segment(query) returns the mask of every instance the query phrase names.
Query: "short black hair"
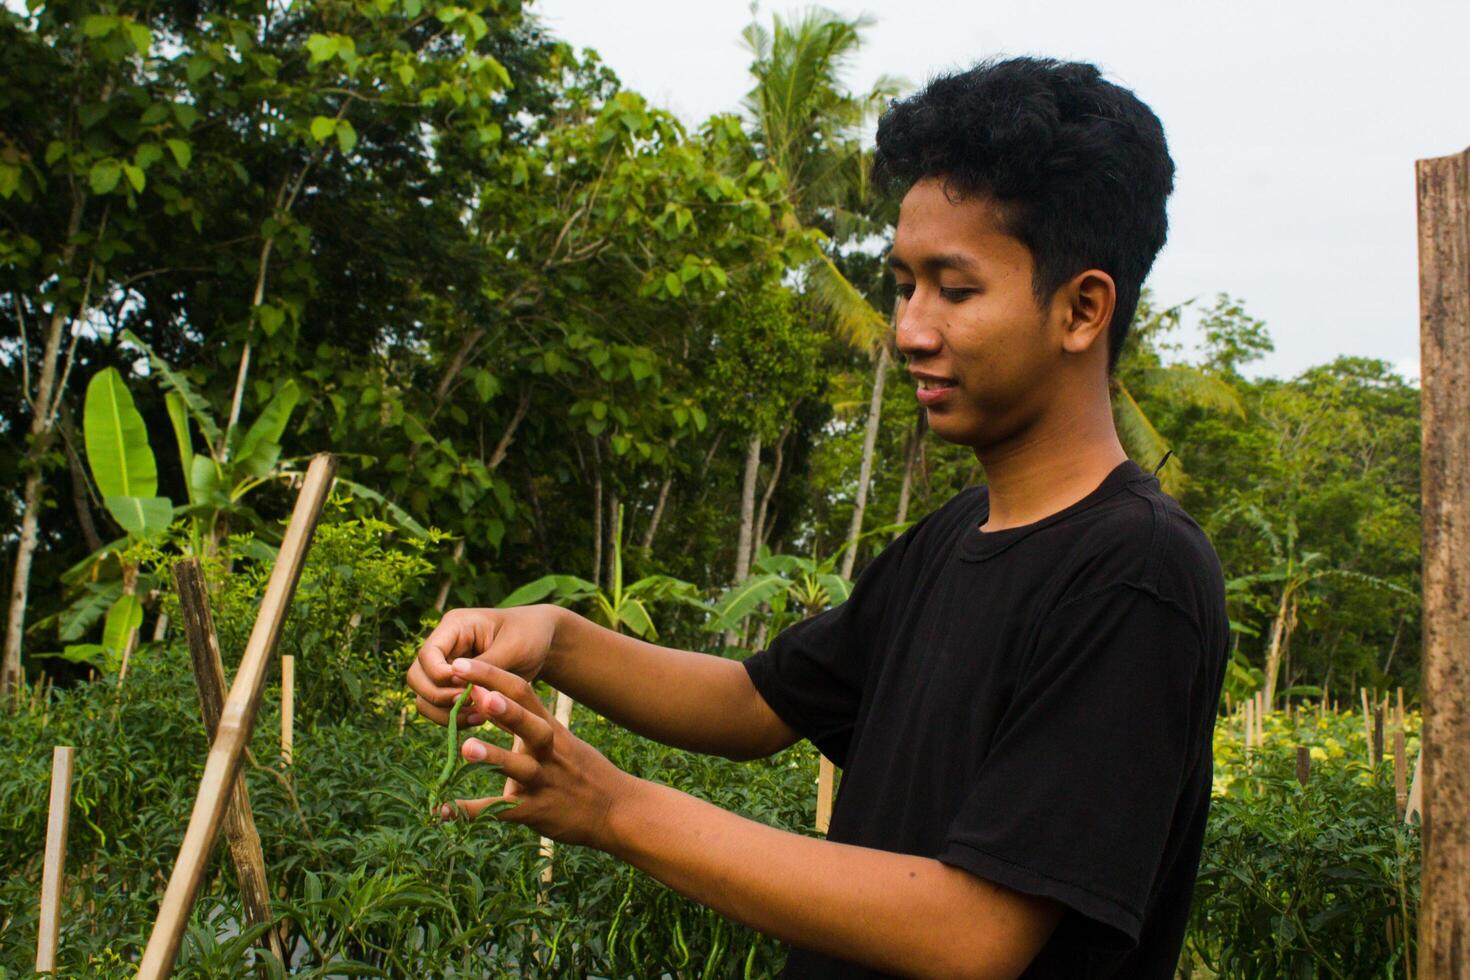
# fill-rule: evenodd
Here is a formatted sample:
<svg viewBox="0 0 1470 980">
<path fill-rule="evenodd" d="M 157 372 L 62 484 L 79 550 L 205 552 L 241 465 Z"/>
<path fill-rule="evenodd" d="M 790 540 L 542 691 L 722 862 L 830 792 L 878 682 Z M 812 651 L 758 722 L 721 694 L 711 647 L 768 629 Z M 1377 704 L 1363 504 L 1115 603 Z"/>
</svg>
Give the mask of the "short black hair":
<svg viewBox="0 0 1470 980">
<path fill-rule="evenodd" d="M 984 61 L 967 71 L 938 76 L 917 94 L 893 103 L 879 121 L 873 179 L 882 190 L 904 191 L 926 177 L 943 179 L 947 193 L 961 197 L 980 193 L 996 201 L 1007 229 L 1032 252 L 1036 301 L 1043 304 L 1067 279 L 1091 267 L 1108 272 L 1116 282 L 1116 307 L 1109 325 L 1108 371 L 1113 370 L 1138 304 L 1141 287 L 1167 235 L 1166 201 L 1173 188 L 1174 167 L 1159 118 L 1129 90 L 1105 80 L 1096 65 L 1030 57 Z"/>
</svg>

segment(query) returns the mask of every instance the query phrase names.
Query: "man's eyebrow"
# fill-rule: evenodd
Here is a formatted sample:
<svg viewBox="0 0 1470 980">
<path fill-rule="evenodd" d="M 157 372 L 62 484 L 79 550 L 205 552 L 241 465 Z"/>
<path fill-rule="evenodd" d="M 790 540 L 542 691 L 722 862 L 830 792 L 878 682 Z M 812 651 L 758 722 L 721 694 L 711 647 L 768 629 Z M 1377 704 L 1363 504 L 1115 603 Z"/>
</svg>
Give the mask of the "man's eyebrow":
<svg viewBox="0 0 1470 980">
<path fill-rule="evenodd" d="M 969 257 L 959 253 L 946 253 L 925 257 L 917 264 L 928 271 L 941 271 L 947 269 L 973 273 L 978 272 L 978 264 Z M 909 264 L 890 252 L 886 263 L 895 270 L 910 271 Z"/>
</svg>

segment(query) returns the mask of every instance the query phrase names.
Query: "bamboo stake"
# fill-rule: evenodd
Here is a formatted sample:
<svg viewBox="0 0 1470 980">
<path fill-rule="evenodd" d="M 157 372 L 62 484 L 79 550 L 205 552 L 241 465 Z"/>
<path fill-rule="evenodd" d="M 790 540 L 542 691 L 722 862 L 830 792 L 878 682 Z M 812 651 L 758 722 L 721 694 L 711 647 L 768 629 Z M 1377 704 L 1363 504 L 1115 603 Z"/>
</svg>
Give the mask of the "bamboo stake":
<svg viewBox="0 0 1470 980">
<path fill-rule="evenodd" d="M 1385 725 L 1384 712 L 1381 705 L 1375 705 L 1373 723 L 1373 754 L 1376 761 L 1381 762 L 1385 756 Z"/>
<path fill-rule="evenodd" d="M 1397 724 L 1400 730 L 1404 730 L 1406 723 L 1406 718 L 1404 696 L 1404 688 L 1401 686 L 1397 688 Z"/>
<path fill-rule="evenodd" d="M 283 655 L 281 659 L 282 680 L 281 697 L 281 757 L 283 764 L 289 767 L 293 762 L 294 720 L 294 655 Z"/>
<path fill-rule="evenodd" d="M 1402 730 L 1397 730 L 1394 734 L 1393 748 L 1394 752 L 1394 781 L 1396 812 L 1401 819 L 1404 815 L 1407 802 L 1406 771 L 1406 753 L 1405 736 Z"/>
<path fill-rule="evenodd" d="M 832 810 L 835 776 L 835 765 L 824 755 L 820 757 L 819 768 L 818 793 L 815 825 L 818 832 L 824 834 L 828 832 Z"/>
<path fill-rule="evenodd" d="M 1377 761 L 1374 755 L 1374 746 L 1368 695 L 1366 687 L 1360 688 L 1365 736 L 1367 748 L 1368 763 L 1371 769 L 1376 766 Z"/>
<path fill-rule="evenodd" d="M 1298 746 L 1296 752 L 1296 777 L 1300 785 L 1304 787 L 1309 783 L 1311 762 L 1310 749 L 1306 746 Z"/>
<path fill-rule="evenodd" d="M 301 488 L 242 660 L 222 711 L 219 728 L 210 751 L 185 836 L 140 965 L 139 980 L 156 980 L 171 974 L 183 934 L 214 845 L 255 716 L 268 667 L 305 561 L 314 528 L 332 483 L 337 463 L 329 453 L 313 457 Z"/>
<path fill-rule="evenodd" d="M 207 738 L 214 743 L 226 697 L 226 686 L 221 654 L 214 626 L 202 566 L 195 557 L 175 563 L 173 573 Z M 223 826 L 239 886 L 245 921 L 254 924 L 273 923 L 269 886 L 261 841 L 253 816 L 253 810 L 243 773 L 236 771 Z M 284 962 L 284 945 L 278 932 L 272 927 L 263 939 L 274 954 Z"/>
<path fill-rule="evenodd" d="M 1252 697 L 1244 703 L 1244 744 L 1246 755 L 1250 754 L 1254 747 L 1255 734 L 1254 709 L 1256 702 Z"/>
<path fill-rule="evenodd" d="M 1421 749 L 1417 757 L 1411 782 L 1404 813 L 1404 819 L 1406 823 L 1411 823 L 1415 815 L 1419 815 L 1422 825 L 1422 784 L 1421 780 L 1424 757 L 1423 744 L 1421 739 Z"/>
<path fill-rule="evenodd" d="M 48 820 L 37 936 L 36 973 L 55 973 L 59 934 L 71 795 L 74 747 L 57 745 L 53 750 L 53 759 Z"/>
</svg>

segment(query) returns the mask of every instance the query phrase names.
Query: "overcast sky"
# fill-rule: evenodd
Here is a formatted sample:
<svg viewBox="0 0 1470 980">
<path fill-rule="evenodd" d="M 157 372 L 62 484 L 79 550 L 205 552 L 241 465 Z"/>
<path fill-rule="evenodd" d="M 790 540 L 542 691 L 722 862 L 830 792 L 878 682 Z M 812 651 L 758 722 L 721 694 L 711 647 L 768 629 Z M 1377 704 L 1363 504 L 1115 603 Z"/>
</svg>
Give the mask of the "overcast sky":
<svg viewBox="0 0 1470 980">
<path fill-rule="evenodd" d="M 1163 121 L 1179 174 L 1170 206 L 1171 236 L 1152 273 L 1151 286 L 1165 304 L 1227 291 L 1268 324 L 1277 349 L 1251 373 L 1288 376 L 1342 353 L 1381 358 L 1417 378 L 1419 349 L 1413 161 L 1470 147 L 1470 3 L 1465 0 L 1142 2 L 1138 0 L 960 3 L 937 0 L 834 0 L 826 5 L 844 14 L 869 13 L 878 20 L 848 75 L 851 88 L 864 91 L 880 74 L 897 74 L 917 86 L 934 74 L 995 55 L 1033 54 L 1092 61 L 1151 105 Z M 740 32 L 751 16 L 745 0 L 534 0 L 529 8 L 574 46 L 595 48 L 625 84 L 693 124 L 715 112 L 734 110 L 750 84 Z M 802 5 L 765 3 L 759 17 L 796 12 Z"/>
</svg>

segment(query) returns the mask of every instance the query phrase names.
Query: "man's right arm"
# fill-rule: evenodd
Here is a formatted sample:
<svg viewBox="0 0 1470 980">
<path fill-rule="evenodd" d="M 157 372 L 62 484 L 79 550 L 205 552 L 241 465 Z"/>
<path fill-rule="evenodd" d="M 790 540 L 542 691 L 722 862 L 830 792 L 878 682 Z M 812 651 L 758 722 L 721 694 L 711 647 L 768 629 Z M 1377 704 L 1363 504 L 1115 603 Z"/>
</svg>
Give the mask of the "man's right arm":
<svg viewBox="0 0 1470 980">
<path fill-rule="evenodd" d="M 627 729 L 668 745 L 739 760 L 767 757 L 800 738 L 771 708 L 754 687 L 742 663 L 712 655 L 666 648 L 603 628 L 561 607 L 544 604 L 510 609 L 458 609 L 448 612 L 425 642 L 407 675 L 421 714 L 444 725 L 461 688 L 449 664 L 457 658 L 480 659 L 528 679 L 540 678 Z M 488 720 L 471 712 L 461 716 L 461 723 L 474 726 Z"/>
</svg>

